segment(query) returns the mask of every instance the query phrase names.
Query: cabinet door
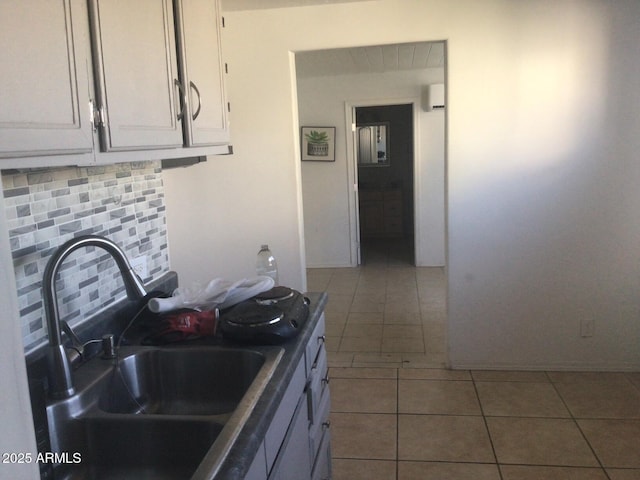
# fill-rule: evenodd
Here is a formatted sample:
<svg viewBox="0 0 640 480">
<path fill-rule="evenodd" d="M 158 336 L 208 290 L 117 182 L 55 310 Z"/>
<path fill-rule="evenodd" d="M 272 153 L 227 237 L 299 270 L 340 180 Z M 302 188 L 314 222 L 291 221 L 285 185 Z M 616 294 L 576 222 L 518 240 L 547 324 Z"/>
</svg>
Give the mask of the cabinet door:
<svg viewBox="0 0 640 480">
<path fill-rule="evenodd" d="M 0 157 L 15 157 L 36 155 L 91 152 L 93 144 L 88 104 L 89 100 L 89 77 L 90 63 L 86 22 L 86 9 L 83 1 L 73 0 L 1 0 L 0 5 L 0 68 L 2 75 L 0 82 Z"/>
<path fill-rule="evenodd" d="M 302 395 L 299 400 L 290 426 L 272 471 L 268 480 L 301 480 L 310 479 L 311 473 L 311 462 L 309 448 L 309 443 L 308 422 L 306 404 L 306 396 Z"/>
<path fill-rule="evenodd" d="M 252 463 L 247 473 L 244 478 L 244 480 L 267 480 L 267 468 L 264 441 L 260 446 Z"/>
<path fill-rule="evenodd" d="M 101 132 L 102 149 L 108 151 L 179 147 L 183 145 L 182 128 L 179 118 L 181 113 L 180 90 L 177 80 L 177 67 L 172 0 L 90 0 L 90 8 L 95 72 L 99 106 L 103 108 L 105 116 Z"/>
<path fill-rule="evenodd" d="M 287 431 L 292 421 L 292 414 L 295 410 L 301 394 L 304 390 L 306 379 L 304 361 L 301 361 L 297 366 L 292 378 L 288 386 L 273 418 L 265 437 L 265 445 L 267 465 L 270 470 L 277 457 L 284 439 Z"/>
<path fill-rule="evenodd" d="M 320 446 L 318 450 L 318 455 L 312 473 L 312 480 L 330 480 L 332 475 L 332 463 L 330 443 L 330 432 L 328 427 L 324 432 Z"/>
<path fill-rule="evenodd" d="M 229 143 L 229 131 L 227 127 L 227 112 L 224 91 L 224 70 L 221 51 L 219 1 L 215 0 L 176 0 L 176 8 L 179 50 L 181 54 L 179 59 L 181 78 L 185 87 L 187 100 L 184 125 L 186 147 Z"/>
</svg>

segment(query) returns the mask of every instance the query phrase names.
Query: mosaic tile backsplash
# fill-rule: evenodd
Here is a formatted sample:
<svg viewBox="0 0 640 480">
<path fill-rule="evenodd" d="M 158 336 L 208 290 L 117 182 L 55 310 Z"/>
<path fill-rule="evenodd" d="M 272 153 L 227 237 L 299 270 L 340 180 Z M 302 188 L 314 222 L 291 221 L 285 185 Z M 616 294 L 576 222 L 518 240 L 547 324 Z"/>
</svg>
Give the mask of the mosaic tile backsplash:
<svg viewBox="0 0 640 480">
<path fill-rule="evenodd" d="M 169 267 L 164 195 L 160 162 L 149 161 L 100 166 L 55 168 L 29 171 L 2 171 L 3 192 L 17 287 L 25 354 L 47 341 L 46 320 L 44 314 L 42 296 L 42 277 L 48 260 L 57 247 L 71 238 L 86 234 L 102 235 L 112 240 L 122 248 L 130 260 L 142 255 L 146 257 L 148 276 L 144 279 L 145 283 L 166 273 Z M 58 278 L 58 297 L 60 317 L 74 326 L 126 296 L 123 283 L 114 261 L 101 248 L 85 248 L 72 253 L 64 262 Z"/>
</svg>

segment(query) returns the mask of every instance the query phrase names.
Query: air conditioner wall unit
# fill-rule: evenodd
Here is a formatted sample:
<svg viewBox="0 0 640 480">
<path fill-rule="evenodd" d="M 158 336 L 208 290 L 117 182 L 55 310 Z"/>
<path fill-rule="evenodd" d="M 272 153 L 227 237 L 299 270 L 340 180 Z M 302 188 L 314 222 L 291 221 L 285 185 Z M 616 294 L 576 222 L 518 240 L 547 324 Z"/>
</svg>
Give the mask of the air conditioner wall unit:
<svg viewBox="0 0 640 480">
<path fill-rule="evenodd" d="M 445 108 L 445 88 L 444 84 L 432 84 L 427 86 L 423 100 L 423 109 L 426 111 L 430 111 L 437 110 Z"/>
</svg>

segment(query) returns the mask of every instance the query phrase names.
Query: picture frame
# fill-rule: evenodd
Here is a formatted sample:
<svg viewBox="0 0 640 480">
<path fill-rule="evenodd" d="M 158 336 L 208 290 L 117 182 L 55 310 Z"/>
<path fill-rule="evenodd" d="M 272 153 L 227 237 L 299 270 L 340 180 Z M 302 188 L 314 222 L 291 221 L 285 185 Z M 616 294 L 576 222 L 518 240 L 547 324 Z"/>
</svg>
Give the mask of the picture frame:
<svg viewBox="0 0 640 480">
<path fill-rule="evenodd" d="M 301 161 L 335 162 L 335 135 L 336 127 L 331 127 L 302 126 L 301 129 Z"/>
</svg>

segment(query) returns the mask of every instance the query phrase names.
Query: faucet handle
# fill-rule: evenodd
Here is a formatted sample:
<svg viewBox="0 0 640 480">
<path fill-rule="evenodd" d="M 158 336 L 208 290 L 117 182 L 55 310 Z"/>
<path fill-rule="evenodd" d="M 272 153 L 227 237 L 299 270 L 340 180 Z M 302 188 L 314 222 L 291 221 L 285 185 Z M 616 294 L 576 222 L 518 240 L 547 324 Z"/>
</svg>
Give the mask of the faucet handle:
<svg viewBox="0 0 640 480">
<path fill-rule="evenodd" d="M 60 322 L 62 329 L 65 333 L 70 339 L 73 349 L 76 350 L 80 357 L 82 357 L 84 353 L 84 345 L 71 328 L 67 321 L 61 320 Z"/>
<path fill-rule="evenodd" d="M 102 358 L 105 359 L 112 359 L 116 358 L 115 338 L 114 334 L 106 334 L 102 336 L 102 351 L 103 349 Z"/>
<path fill-rule="evenodd" d="M 71 351 L 76 353 L 71 353 L 71 363 L 72 365 L 84 359 L 84 350 L 87 345 L 102 342 L 102 358 L 109 359 L 116 358 L 115 338 L 114 334 L 104 334 L 100 340 L 90 340 L 84 343 L 81 341 L 66 321 L 62 320 L 60 323 L 63 330 L 71 340 L 72 346 Z"/>
</svg>

